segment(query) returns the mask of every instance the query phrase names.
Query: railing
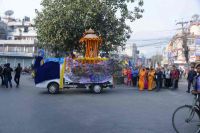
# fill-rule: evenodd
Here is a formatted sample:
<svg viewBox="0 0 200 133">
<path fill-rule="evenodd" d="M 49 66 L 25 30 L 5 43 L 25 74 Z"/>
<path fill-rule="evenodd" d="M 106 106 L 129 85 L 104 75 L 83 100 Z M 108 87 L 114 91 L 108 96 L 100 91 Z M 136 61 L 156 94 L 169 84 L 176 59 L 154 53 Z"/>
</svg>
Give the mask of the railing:
<svg viewBox="0 0 200 133">
<path fill-rule="evenodd" d="M 35 45 L 36 43 L 36 41 L 34 40 L 0 40 L 0 45 L 14 44 L 19 45 L 21 44 L 26 45 Z"/>
<path fill-rule="evenodd" d="M 14 56 L 21 57 L 34 57 L 34 53 L 30 53 L 20 52 L 0 52 L 0 56 L 11 56 L 16 57 Z"/>
</svg>

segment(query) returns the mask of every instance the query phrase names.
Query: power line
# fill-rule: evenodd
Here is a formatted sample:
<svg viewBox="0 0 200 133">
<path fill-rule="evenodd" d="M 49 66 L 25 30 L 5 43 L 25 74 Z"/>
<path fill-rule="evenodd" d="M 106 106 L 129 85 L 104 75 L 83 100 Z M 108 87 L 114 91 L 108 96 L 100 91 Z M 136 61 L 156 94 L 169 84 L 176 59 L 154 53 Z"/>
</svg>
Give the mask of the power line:
<svg viewBox="0 0 200 133">
<path fill-rule="evenodd" d="M 160 41 L 162 42 L 150 43 L 142 45 L 137 45 L 137 47 L 147 47 L 152 46 L 163 45 L 167 45 L 165 44 L 169 42 L 167 41 Z"/>
<path fill-rule="evenodd" d="M 151 33 L 158 32 L 163 32 L 176 31 L 178 29 L 167 29 L 163 30 L 152 30 L 140 31 L 136 32 L 138 31 L 134 32 L 135 34 L 140 33 L 144 33 L 147 32 L 145 33 L 149 32 L 153 32 Z"/>
<path fill-rule="evenodd" d="M 152 41 L 165 40 L 170 40 L 172 38 L 170 37 L 166 37 L 162 38 L 158 38 L 146 39 L 139 39 L 133 40 L 135 39 L 131 40 L 134 42 L 145 41 Z"/>
</svg>

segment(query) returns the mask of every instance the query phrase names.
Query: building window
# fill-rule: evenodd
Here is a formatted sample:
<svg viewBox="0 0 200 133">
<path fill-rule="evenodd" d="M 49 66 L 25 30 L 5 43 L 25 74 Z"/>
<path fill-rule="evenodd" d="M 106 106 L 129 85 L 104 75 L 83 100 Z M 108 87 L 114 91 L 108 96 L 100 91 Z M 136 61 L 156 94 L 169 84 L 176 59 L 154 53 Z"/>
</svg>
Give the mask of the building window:
<svg viewBox="0 0 200 133">
<path fill-rule="evenodd" d="M 8 46 L 8 52 L 16 52 L 15 49 L 15 47 L 13 46 Z"/>
<path fill-rule="evenodd" d="M 12 37 L 9 37 L 6 39 L 11 40 L 12 40 Z"/>
<path fill-rule="evenodd" d="M 8 28 L 8 32 L 14 32 L 14 26 L 9 26 Z"/>
<path fill-rule="evenodd" d="M 26 25 L 24 28 L 24 32 L 28 32 L 28 27 Z"/>
<path fill-rule="evenodd" d="M 5 52 L 4 49 L 5 51 L 5 47 L 1 46 L 0 47 L 0 52 Z"/>
<path fill-rule="evenodd" d="M 33 47 L 25 47 L 25 52 L 28 53 L 33 53 Z"/>
<path fill-rule="evenodd" d="M 24 52 L 24 47 L 16 47 L 16 52 Z"/>
</svg>

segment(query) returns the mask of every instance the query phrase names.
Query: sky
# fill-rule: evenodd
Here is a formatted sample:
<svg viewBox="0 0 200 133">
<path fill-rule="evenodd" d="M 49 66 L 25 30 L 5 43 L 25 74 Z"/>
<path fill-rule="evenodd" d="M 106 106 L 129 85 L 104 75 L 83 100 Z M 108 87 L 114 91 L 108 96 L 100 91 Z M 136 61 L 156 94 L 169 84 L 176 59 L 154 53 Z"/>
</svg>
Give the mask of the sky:
<svg viewBox="0 0 200 133">
<path fill-rule="evenodd" d="M 127 23 L 132 26 L 131 27 L 133 31 L 131 38 L 128 43 L 136 43 L 138 47 L 139 46 L 146 44 L 158 43 L 159 41 L 161 44 L 161 46 L 157 45 L 158 46 L 141 47 L 139 48 L 140 52 L 147 56 L 150 56 L 154 54 L 158 54 L 162 53 L 162 49 L 167 45 L 168 41 L 176 32 L 177 28 L 181 27 L 175 24 L 179 21 L 188 21 L 190 20 L 192 15 L 195 14 L 200 14 L 200 0 L 144 0 L 144 5 L 143 7 L 145 11 L 142 18 L 132 23 Z M 156 40 L 152 41 L 152 39 L 167 39 L 165 40 Z M 150 40 L 148 41 L 140 41 L 142 40 Z"/>
<path fill-rule="evenodd" d="M 181 28 L 175 24 L 179 21 L 186 21 L 190 20 L 191 16 L 194 14 L 200 14 L 200 0 L 144 0 L 144 5 L 143 7 L 145 11 L 143 14 L 143 18 L 139 19 L 132 23 L 128 22 L 126 24 L 130 25 L 133 32 L 130 39 L 127 43 L 128 44 L 136 43 L 139 47 L 140 53 L 142 53 L 147 57 L 152 55 L 156 53 L 161 53 L 163 48 L 167 43 L 172 36 L 176 33 L 176 28 Z M 41 0 L 0 0 L 0 15 L 2 16 L 6 10 L 13 10 L 14 12 L 14 16 L 18 18 L 22 18 L 25 16 L 29 16 L 32 18 L 36 17 L 35 16 L 35 9 L 37 9 L 41 10 L 41 8 L 40 4 Z M 157 45 L 155 46 L 150 44 L 156 43 L 160 42 L 161 46 Z M 143 45 L 147 45 L 149 44 L 152 46 L 145 47 L 140 47 Z M 130 3 L 129 8 L 131 8 L 134 6 Z M 159 39 L 166 39 L 164 40 L 157 40 Z"/>
</svg>

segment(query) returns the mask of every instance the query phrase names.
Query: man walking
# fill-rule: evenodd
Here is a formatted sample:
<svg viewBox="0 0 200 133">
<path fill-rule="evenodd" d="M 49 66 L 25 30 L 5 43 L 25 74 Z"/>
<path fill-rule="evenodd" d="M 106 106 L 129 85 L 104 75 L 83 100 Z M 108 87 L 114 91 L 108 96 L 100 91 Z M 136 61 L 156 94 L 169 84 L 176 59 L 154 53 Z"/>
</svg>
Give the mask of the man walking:
<svg viewBox="0 0 200 133">
<path fill-rule="evenodd" d="M 175 64 L 173 67 L 173 71 L 172 69 L 170 76 L 171 75 L 172 82 L 172 86 L 174 90 L 178 88 L 179 72 L 178 69 L 177 71 Z"/>
<path fill-rule="evenodd" d="M 8 82 L 11 88 L 12 88 L 12 80 L 11 82 L 12 78 L 12 74 L 11 74 L 13 70 L 10 66 L 10 63 L 8 63 L 7 65 L 6 63 L 4 70 L 3 69 L 4 78 L 4 82 L 7 89 L 8 87 Z"/>
<path fill-rule="evenodd" d="M 165 80 L 166 80 L 165 84 L 166 88 L 169 88 L 171 86 L 171 82 L 170 71 L 168 67 L 167 70 L 165 72 Z"/>
<path fill-rule="evenodd" d="M 17 89 L 19 87 L 20 77 L 22 69 L 21 65 L 20 64 L 19 62 L 18 65 L 16 69 L 15 70 L 15 75 L 14 80 L 16 84 Z"/>
<path fill-rule="evenodd" d="M 194 77 L 194 90 L 198 92 L 200 92 L 200 65 L 199 63 L 196 67 L 197 71 L 197 76 Z"/>
<path fill-rule="evenodd" d="M 193 83 L 194 78 L 197 74 L 195 70 L 194 71 L 194 66 L 192 66 L 190 71 L 189 71 L 187 79 L 188 83 L 188 90 L 186 92 L 190 93 L 190 90 L 191 86 Z"/>
<path fill-rule="evenodd" d="M 132 71 L 132 82 L 134 87 L 138 86 L 137 85 L 138 77 L 139 72 L 137 67 L 135 67 Z"/>
<path fill-rule="evenodd" d="M 161 69 L 162 68 L 157 68 L 156 77 L 156 84 L 157 92 L 158 90 L 159 92 L 162 87 L 163 73 Z"/>
</svg>

